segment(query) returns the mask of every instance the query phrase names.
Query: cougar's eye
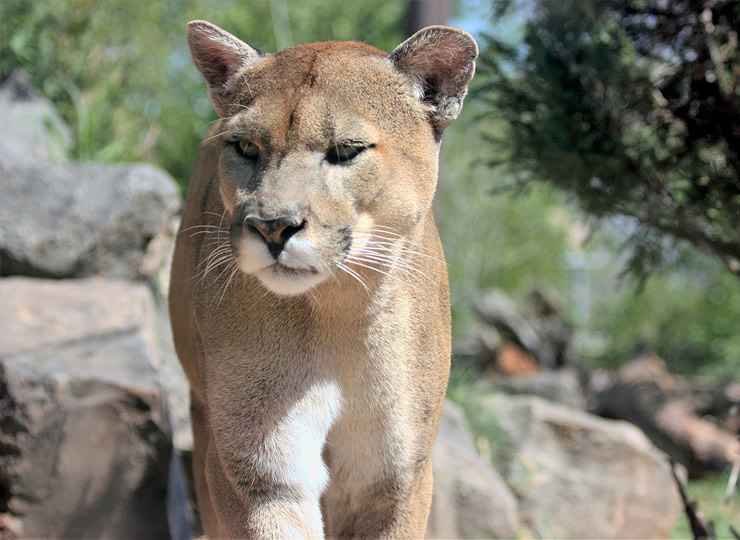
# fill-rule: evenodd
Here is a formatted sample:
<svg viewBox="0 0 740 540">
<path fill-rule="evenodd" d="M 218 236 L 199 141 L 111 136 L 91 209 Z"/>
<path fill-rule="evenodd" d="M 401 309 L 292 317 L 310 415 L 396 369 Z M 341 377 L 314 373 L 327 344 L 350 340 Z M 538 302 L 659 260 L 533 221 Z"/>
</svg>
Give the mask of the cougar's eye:
<svg viewBox="0 0 740 540">
<path fill-rule="evenodd" d="M 240 140 L 235 140 L 231 141 L 238 155 L 246 159 L 255 160 L 259 155 L 259 147 L 250 141 L 242 139 Z"/>
<path fill-rule="evenodd" d="M 326 154 L 326 160 L 331 164 L 343 164 L 352 160 L 365 150 L 374 146 L 359 142 L 357 143 L 353 143 L 337 144 L 329 148 Z"/>
</svg>

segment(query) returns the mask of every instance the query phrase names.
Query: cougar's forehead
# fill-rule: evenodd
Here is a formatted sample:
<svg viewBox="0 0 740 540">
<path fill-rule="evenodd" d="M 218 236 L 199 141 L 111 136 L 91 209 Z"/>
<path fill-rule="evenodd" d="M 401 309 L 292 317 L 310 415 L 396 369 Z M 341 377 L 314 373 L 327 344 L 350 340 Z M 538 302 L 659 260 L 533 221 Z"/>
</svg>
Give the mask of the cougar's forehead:
<svg viewBox="0 0 740 540">
<path fill-rule="evenodd" d="M 238 122 L 262 131 L 256 135 L 268 143 L 287 139 L 291 136 L 316 139 L 317 144 L 325 144 L 326 140 L 362 137 L 364 130 L 370 138 L 375 130 L 393 133 L 395 137 L 411 135 L 410 127 L 423 126 L 426 109 L 415 97 L 410 83 L 394 71 L 382 51 L 363 44 L 351 42 L 330 42 L 293 47 L 266 59 L 240 73 L 235 91 L 237 95 L 232 113 Z"/>
</svg>

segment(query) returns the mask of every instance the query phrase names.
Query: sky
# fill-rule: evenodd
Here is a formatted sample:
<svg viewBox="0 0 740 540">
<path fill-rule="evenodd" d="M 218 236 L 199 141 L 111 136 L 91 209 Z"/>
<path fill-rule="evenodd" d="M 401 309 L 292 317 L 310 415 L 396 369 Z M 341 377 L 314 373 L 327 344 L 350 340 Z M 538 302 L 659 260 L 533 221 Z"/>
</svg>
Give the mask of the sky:
<svg viewBox="0 0 740 540">
<path fill-rule="evenodd" d="M 520 41 L 524 20 L 525 10 L 517 10 L 516 14 L 508 16 L 497 21 L 493 21 L 493 8 L 491 0 L 460 0 L 457 14 L 450 19 L 449 24 L 463 29 L 469 32 L 480 42 L 484 33 L 492 33 L 507 43 L 514 44 Z"/>
</svg>

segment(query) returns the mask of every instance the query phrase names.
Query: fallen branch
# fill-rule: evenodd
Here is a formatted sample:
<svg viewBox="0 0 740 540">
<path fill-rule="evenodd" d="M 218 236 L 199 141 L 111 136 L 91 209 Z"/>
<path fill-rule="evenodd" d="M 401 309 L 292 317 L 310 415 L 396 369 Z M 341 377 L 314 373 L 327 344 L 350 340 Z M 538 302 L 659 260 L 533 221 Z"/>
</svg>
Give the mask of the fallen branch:
<svg viewBox="0 0 740 540">
<path fill-rule="evenodd" d="M 670 458 L 670 466 L 673 477 L 679 491 L 687 518 L 689 522 L 694 540 L 711 540 L 715 539 L 712 529 L 711 523 L 707 524 L 698 509 L 697 501 L 688 499 L 684 486 L 676 471 L 676 463 Z"/>
<path fill-rule="evenodd" d="M 740 460 L 740 443 L 735 434 L 698 415 L 694 409 L 694 401 L 688 398 L 688 387 L 685 381 L 667 371 L 664 362 L 658 357 L 647 355 L 624 364 L 613 381 L 594 396 L 594 412 L 606 417 L 626 420 L 640 427 L 656 446 L 687 468 L 690 477 L 694 478 L 709 473 L 720 472 Z"/>
<path fill-rule="evenodd" d="M 738 477 L 740 470 L 740 460 L 735 462 L 734 461 L 732 468 L 725 495 L 725 504 L 728 504 L 737 487 Z"/>
</svg>

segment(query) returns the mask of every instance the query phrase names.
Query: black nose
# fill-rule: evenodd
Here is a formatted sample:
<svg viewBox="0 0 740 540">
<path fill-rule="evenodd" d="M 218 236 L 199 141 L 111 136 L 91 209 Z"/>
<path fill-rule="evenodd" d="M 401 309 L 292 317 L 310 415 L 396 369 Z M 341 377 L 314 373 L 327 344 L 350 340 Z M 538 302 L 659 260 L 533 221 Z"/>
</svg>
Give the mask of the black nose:
<svg viewBox="0 0 740 540">
<path fill-rule="evenodd" d="M 265 220 L 254 216 L 250 216 L 245 219 L 246 226 L 256 232 L 259 233 L 267 245 L 269 251 L 274 258 L 277 259 L 289 238 L 305 227 L 305 220 L 299 221 L 292 217 L 282 217 L 277 219 Z"/>
</svg>

